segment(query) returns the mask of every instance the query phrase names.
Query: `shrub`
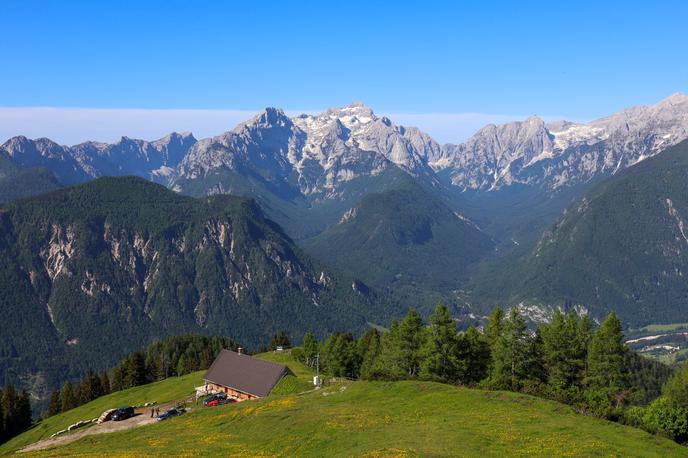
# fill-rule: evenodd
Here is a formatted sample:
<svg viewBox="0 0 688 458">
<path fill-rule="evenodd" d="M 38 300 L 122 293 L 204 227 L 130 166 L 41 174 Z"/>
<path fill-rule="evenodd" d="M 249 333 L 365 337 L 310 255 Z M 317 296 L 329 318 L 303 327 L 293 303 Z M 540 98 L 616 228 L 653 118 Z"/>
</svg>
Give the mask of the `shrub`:
<svg viewBox="0 0 688 458">
<path fill-rule="evenodd" d="M 668 399 L 664 397 L 660 397 L 649 405 L 643 418 L 643 422 L 650 431 L 655 431 L 666 434 L 669 437 L 680 443 L 688 442 L 688 409 L 680 407 L 674 407 Z"/>
</svg>

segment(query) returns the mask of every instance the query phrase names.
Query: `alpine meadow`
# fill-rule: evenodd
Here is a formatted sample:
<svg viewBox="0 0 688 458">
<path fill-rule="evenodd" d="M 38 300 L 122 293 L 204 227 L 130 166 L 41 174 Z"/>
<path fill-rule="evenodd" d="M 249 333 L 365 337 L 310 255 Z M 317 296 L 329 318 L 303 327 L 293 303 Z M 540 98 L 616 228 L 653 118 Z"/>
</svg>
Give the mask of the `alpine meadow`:
<svg viewBox="0 0 688 458">
<path fill-rule="evenodd" d="M 688 97 L 684 2 L 485 2 L 216 2 L 52 2 L 8 0 L 2 4 L 0 95 L 0 456 L 75 457 L 203 456 L 234 457 L 688 457 Z"/>
</svg>

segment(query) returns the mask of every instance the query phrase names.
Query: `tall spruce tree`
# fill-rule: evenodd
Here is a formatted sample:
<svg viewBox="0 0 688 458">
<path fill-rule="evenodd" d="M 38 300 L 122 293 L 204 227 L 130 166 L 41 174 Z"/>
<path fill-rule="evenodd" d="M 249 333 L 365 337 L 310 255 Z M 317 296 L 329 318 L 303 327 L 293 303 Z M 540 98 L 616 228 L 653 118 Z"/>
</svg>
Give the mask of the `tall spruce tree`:
<svg viewBox="0 0 688 458">
<path fill-rule="evenodd" d="M 426 335 L 424 331 L 422 319 L 419 313 L 414 309 L 410 309 L 405 317 L 399 325 L 396 342 L 398 346 L 398 362 L 402 371 L 410 378 L 414 378 L 419 375 L 422 356 L 422 351 Z"/>
<path fill-rule="evenodd" d="M 54 390 L 51 394 L 48 410 L 48 415 L 51 416 L 55 415 L 61 412 L 61 405 L 60 390 Z"/>
<path fill-rule="evenodd" d="M 494 348 L 489 383 L 493 388 L 519 390 L 526 380 L 539 380 L 541 375 L 539 351 L 538 342 L 528 332 L 525 320 L 520 313 L 517 307 L 513 307 L 510 312 L 509 317 L 504 324 L 504 329 L 501 336 L 497 338 Z"/>
<path fill-rule="evenodd" d="M 100 380 L 101 386 L 105 395 L 110 393 L 111 391 L 111 386 L 109 377 L 107 371 L 105 371 L 100 374 Z"/>
<path fill-rule="evenodd" d="M 556 311 L 550 324 L 540 326 L 540 333 L 542 338 L 546 372 L 549 385 L 556 390 L 567 390 L 581 385 L 586 365 L 587 349 L 587 336 L 581 333 L 581 319 L 573 312 L 564 315 L 561 311 Z"/>
<path fill-rule="evenodd" d="M 456 326 L 447 307 L 440 303 L 430 317 L 430 324 L 425 345 L 423 349 L 423 358 L 420 370 L 420 374 L 423 378 L 452 383 L 457 382 L 459 375 L 458 344 L 459 338 Z"/>
<path fill-rule="evenodd" d="M 593 336 L 587 358 L 587 374 L 585 380 L 586 386 L 591 389 L 607 391 L 611 394 L 615 394 L 627 387 L 627 378 L 625 361 L 626 357 L 626 348 L 624 344 L 622 325 L 616 314 L 612 312 L 605 319 Z"/>
<path fill-rule="evenodd" d="M 358 352 L 361 358 L 360 377 L 363 379 L 371 379 L 373 374 L 373 369 L 381 351 L 381 336 L 377 329 L 371 329 L 364 334 L 359 340 L 358 345 Z"/>
<path fill-rule="evenodd" d="M 32 414 L 30 400 L 30 396 L 27 390 L 23 390 L 21 396 L 18 397 L 13 420 L 15 424 L 16 431 L 16 435 L 28 429 L 32 424 Z"/>
<path fill-rule="evenodd" d="M 472 325 L 459 337 L 458 347 L 459 351 L 458 355 L 459 365 L 458 381 L 463 384 L 470 385 L 476 384 L 486 378 L 489 373 L 490 351 L 489 344 L 482 334 Z"/>
<path fill-rule="evenodd" d="M 323 370 L 335 376 L 342 377 L 350 377 L 354 378 L 358 376 L 358 372 L 360 365 L 360 359 L 357 350 L 357 343 L 351 333 L 337 333 L 330 336 L 324 344 L 321 354 Z"/>
<path fill-rule="evenodd" d="M 125 389 L 141 385 L 147 383 L 147 374 L 144 356 L 139 352 L 134 352 L 129 357 L 124 366 L 124 370 L 122 384 Z"/>
<path fill-rule="evenodd" d="M 61 407 L 61 412 L 65 412 L 75 407 L 77 403 L 75 397 L 75 391 L 73 386 L 70 381 L 66 381 L 63 385 L 60 393 Z"/>
</svg>

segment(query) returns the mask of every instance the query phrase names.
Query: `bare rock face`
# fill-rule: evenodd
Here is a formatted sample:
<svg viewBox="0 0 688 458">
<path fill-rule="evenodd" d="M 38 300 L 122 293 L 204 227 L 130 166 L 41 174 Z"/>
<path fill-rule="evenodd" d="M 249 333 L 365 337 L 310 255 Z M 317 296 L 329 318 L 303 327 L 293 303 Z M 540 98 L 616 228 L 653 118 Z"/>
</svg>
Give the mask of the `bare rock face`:
<svg viewBox="0 0 688 458">
<path fill-rule="evenodd" d="M 101 176 L 112 176 L 135 175 L 163 183 L 169 180 L 171 174 L 189 149 L 197 140 L 189 133 L 172 133 L 162 138 L 151 142 L 123 137 L 118 142 L 111 144 L 96 142 L 87 142 L 72 146 L 63 146 L 44 138 L 33 140 L 20 136 L 8 140 L 1 148 L 14 163 L 21 168 L 45 167 L 52 171 L 60 182 L 67 185 L 80 183 Z"/>
<path fill-rule="evenodd" d="M 436 171 L 448 170 L 453 184 L 464 190 L 495 190 L 505 188 L 518 183 L 552 190 L 585 182 L 599 175 L 612 175 L 623 169 L 678 143 L 688 137 L 688 97 L 679 92 L 652 106 L 634 107 L 587 124 L 580 124 L 563 121 L 546 125 L 540 118 L 532 117 L 523 122 L 510 123 L 500 126 L 486 126 L 466 142 L 460 145 L 445 145 L 440 160 L 430 163 Z"/>
</svg>

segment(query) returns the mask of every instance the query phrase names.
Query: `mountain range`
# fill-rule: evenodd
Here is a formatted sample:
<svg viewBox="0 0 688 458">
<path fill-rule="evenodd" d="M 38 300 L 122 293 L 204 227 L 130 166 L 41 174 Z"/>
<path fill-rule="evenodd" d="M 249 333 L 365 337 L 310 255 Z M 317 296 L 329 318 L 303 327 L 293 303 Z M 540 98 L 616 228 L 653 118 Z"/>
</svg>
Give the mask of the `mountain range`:
<svg viewBox="0 0 688 458">
<path fill-rule="evenodd" d="M 79 375 L 88 365 L 111 361 L 156 337 L 183 332 L 224 333 L 251 346 L 260 345 L 269 333 L 283 328 L 297 337 L 308 331 L 357 330 L 402 314 L 411 305 L 427 313 L 438 300 L 447 303 L 457 318 L 480 319 L 494 304 L 519 305 L 531 320 L 547 319 L 555 308 L 573 308 L 599 317 L 613 308 L 628 325 L 680 319 L 686 294 L 682 283 L 688 212 L 683 183 L 688 132 L 688 96 L 677 93 L 655 105 L 632 108 L 589 123 L 547 122 L 534 116 L 520 122 L 486 126 L 464 143 L 441 145 L 417 128 L 399 126 L 359 103 L 313 115 L 288 116 L 280 109 L 268 108 L 230 131 L 197 141 L 190 133 L 173 133 L 153 142 L 125 138 L 113 144 L 89 142 L 67 147 L 45 139 L 12 138 L 0 146 L 0 256 L 3 262 L 0 305 L 9 325 L 0 337 L 0 368 L 6 382 L 20 378 L 32 387 L 65 373 Z M 115 346 L 107 361 L 94 352 L 108 340 Z"/>
<path fill-rule="evenodd" d="M 230 335 L 253 348 L 265 343 L 269 335 L 283 329 L 296 337 L 310 330 L 319 334 L 344 329 L 364 329 L 367 312 L 377 300 L 362 283 L 329 269 L 302 252 L 274 223 L 265 219 L 254 201 L 234 196 L 214 196 L 199 200 L 177 194 L 161 186 L 136 177 L 99 178 L 87 183 L 7 205 L 0 210 L 0 309 L 4 321 L 0 338 L 0 367 L 5 384 L 20 377 L 36 391 L 59 380 L 85 372 L 87 367 L 105 369 L 127 353 L 145 345 L 157 337 L 190 333 Z"/>
</svg>

